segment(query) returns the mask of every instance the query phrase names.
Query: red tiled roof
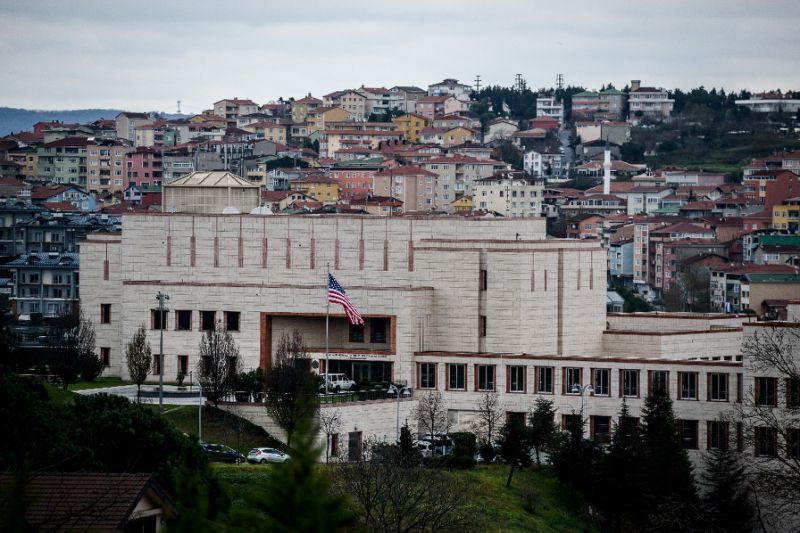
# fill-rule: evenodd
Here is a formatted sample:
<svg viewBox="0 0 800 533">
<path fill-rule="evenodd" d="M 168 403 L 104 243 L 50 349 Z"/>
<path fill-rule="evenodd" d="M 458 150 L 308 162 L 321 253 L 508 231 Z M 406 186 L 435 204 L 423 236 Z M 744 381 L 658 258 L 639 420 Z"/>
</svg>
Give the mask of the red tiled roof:
<svg viewBox="0 0 800 533">
<path fill-rule="evenodd" d="M 44 202 L 40 206 L 49 211 L 62 212 L 80 212 L 80 208 L 75 207 L 71 202 Z"/>
<path fill-rule="evenodd" d="M 318 99 L 311 96 L 307 96 L 305 97 L 295 101 L 294 104 L 310 104 L 317 103 L 321 104 L 323 102 L 322 101 Z"/>
<path fill-rule="evenodd" d="M 751 264 L 745 265 L 731 265 L 718 268 L 718 271 L 726 272 L 728 274 L 769 274 L 792 273 L 796 273 L 797 271 L 796 267 L 784 264 L 765 264 L 763 265 Z"/>
<path fill-rule="evenodd" d="M 500 162 L 489 159 L 485 159 L 477 158 L 465 155 L 455 155 L 451 156 L 441 156 L 433 158 L 425 162 L 424 164 L 443 164 L 447 163 L 456 164 L 499 164 Z"/>
<path fill-rule="evenodd" d="M 407 165 L 403 166 L 400 166 L 389 169 L 385 169 L 376 173 L 375 176 L 421 176 L 438 176 L 436 174 L 414 165 Z"/>
<path fill-rule="evenodd" d="M 47 143 L 43 146 L 48 147 L 86 147 L 89 143 L 88 138 L 84 137 L 67 137 L 62 139 L 61 139 Z"/>
<path fill-rule="evenodd" d="M 58 194 L 68 189 L 67 185 L 61 185 L 54 187 L 35 187 L 31 192 L 31 198 L 35 200 L 38 199 L 44 199 L 49 198 Z"/>
<path fill-rule="evenodd" d="M 450 96 L 426 96 L 420 97 L 417 101 L 417 103 L 442 103 L 446 101 Z"/>
</svg>

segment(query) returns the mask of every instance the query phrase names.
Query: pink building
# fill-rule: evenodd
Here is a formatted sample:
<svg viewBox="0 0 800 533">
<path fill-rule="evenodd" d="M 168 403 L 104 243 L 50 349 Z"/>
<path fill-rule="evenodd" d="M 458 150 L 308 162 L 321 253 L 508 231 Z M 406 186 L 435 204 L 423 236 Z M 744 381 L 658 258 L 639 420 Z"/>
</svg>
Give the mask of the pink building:
<svg viewBox="0 0 800 533">
<path fill-rule="evenodd" d="M 407 165 L 383 170 L 374 174 L 374 195 L 393 197 L 403 202 L 403 211 L 430 211 L 434 206 L 436 174 L 415 166 Z"/>
<path fill-rule="evenodd" d="M 126 171 L 124 183 L 124 188 L 128 188 L 130 184 L 141 185 L 160 185 L 162 181 L 163 170 L 162 163 L 162 155 L 160 151 L 150 147 L 138 147 L 135 151 L 127 154 L 126 161 Z"/>
</svg>

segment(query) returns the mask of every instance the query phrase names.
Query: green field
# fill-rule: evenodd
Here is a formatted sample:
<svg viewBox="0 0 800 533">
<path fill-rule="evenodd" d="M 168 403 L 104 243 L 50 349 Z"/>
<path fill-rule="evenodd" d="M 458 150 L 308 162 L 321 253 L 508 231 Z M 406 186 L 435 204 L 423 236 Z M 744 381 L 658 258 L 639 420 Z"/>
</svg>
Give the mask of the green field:
<svg viewBox="0 0 800 533">
<path fill-rule="evenodd" d="M 449 476 L 465 478 L 471 490 L 463 496 L 468 500 L 468 505 L 476 510 L 480 521 L 475 530 L 482 531 L 509 532 L 523 531 L 551 533 L 594 531 L 570 507 L 577 507 L 575 496 L 563 490 L 554 474 L 548 468 L 538 472 L 534 467 L 516 472 L 510 490 L 505 487 L 509 467 L 501 465 L 481 465 L 472 470 L 444 472 Z M 247 506 L 245 494 L 267 491 L 267 479 L 275 465 L 229 465 L 217 464 L 214 469 L 228 488 L 232 501 L 232 507 Z M 535 491 L 540 497 L 534 513 L 527 512 L 524 505 L 524 493 L 530 490 Z M 320 468 L 335 469 L 335 466 L 321 466 Z"/>
</svg>

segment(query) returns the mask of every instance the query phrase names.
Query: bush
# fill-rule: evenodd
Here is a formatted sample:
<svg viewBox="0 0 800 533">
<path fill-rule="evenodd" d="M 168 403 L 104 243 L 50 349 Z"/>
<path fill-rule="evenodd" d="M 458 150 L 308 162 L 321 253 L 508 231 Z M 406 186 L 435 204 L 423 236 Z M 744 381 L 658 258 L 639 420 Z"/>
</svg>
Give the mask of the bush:
<svg viewBox="0 0 800 533">
<path fill-rule="evenodd" d="M 465 456 L 473 459 L 477 449 L 476 440 L 477 440 L 475 434 L 468 432 L 457 432 L 449 434 L 451 439 L 452 439 L 454 444 L 453 455 L 458 456 Z"/>
<path fill-rule="evenodd" d="M 491 463 L 495 456 L 496 456 L 496 452 L 493 446 L 489 443 L 485 443 L 480 446 L 479 451 L 480 457 L 487 463 Z"/>
<path fill-rule="evenodd" d="M 476 463 L 473 455 L 453 455 L 447 457 L 446 461 L 446 465 L 448 469 L 470 469 L 475 467 Z"/>
<path fill-rule="evenodd" d="M 81 369 L 80 376 L 82 381 L 93 381 L 99 377 L 104 369 L 104 363 L 99 357 L 92 352 L 86 353 L 81 356 Z"/>
<path fill-rule="evenodd" d="M 537 509 L 543 498 L 541 492 L 533 487 L 528 486 L 524 487 L 522 493 L 523 503 L 523 507 L 529 514 L 535 514 Z"/>
</svg>

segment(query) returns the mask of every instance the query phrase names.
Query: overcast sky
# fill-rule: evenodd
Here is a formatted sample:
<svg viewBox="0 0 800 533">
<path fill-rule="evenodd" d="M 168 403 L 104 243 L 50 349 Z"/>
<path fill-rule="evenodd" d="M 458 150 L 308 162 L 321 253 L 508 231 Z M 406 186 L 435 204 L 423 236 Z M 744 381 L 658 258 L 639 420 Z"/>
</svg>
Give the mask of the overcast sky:
<svg viewBox="0 0 800 533">
<path fill-rule="evenodd" d="M 259 103 L 311 93 L 318 97 L 333 90 L 361 86 L 417 85 L 423 87 L 449 76 L 471 84 L 478 73 L 483 83 L 511 85 L 519 72 L 533 88 L 552 86 L 558 73 L 563 73 L 566 83 L 594 88 L 611 81 L 620 88 L 634 78 L 646 85 L 687 88 L 703 85 L 737 89 L 800 89 L 800 1 L 680 0 L 531 1 L 493 0 L 353 1 L 339 0 L 202 2 L 85 0 L 81 1 L 0 0 L 0 106 L 51 109 L 103 107 L 174 112 L 180 98 L 183 112 L 197 113 L 223 97 L 247 97 Z"/>
</svg>

